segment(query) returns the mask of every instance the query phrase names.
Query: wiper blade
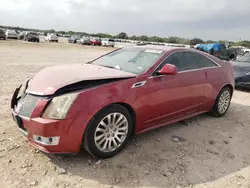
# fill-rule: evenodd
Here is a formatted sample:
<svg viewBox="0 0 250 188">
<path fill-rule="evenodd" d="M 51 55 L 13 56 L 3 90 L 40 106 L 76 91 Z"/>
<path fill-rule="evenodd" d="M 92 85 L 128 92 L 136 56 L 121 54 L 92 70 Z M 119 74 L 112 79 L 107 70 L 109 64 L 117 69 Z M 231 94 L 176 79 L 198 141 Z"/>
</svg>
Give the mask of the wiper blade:
<svg viewBox="0 0 250 188">
<path fill-rule="evenodd" d="M 102 65 L 101 66 L 113 69 L 116 69 L 121 70 L 121 69 L 118 65 L 116 66 Z"/>
</svg>

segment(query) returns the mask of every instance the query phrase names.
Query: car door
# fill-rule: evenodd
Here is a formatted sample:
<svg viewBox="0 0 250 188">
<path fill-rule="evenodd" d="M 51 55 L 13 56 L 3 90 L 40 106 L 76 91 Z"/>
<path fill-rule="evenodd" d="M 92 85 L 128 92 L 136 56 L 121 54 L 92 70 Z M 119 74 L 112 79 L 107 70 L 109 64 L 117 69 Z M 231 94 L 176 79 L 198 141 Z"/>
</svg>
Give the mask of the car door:
<svg viewBox="0 0 250 188">
<path fill-rule="evenodd" d="M 147 85 L 149 92 L 146 98 L 149 100 L 146 100 L 147 105 L 150 109 L 150 113 L 146 119 L 145 126 L 149 126 L 166 121 L 170 121 L 173 119 L 188 115 L 196 112 L 200 110 L 199 108 L 205 101 L 205 97 L 204 90 L 206 86 L 206 78 L 205 74 L 203 70 L 199 69 L 198 65 L 194 58 L 190 52 L 178 52 L 171 55 L 164 60 L 147 81 Z M 179 71 L 177 75 L 157 75 L 156 72 L 162 68 L 166 63 L 175 65 Z"/>
<path fill-rule="evenodd" d="M 204 91 L 205 93 L 206 101 L 208 102 L 212 100 L 213 102 L 215 97 L 218 95 L 217 90 L 221 87 L 220 82 L 217 81 L 219 80 L 223 80 L 223 74 L 220 73 L 221 69 L 220 68 L 221 66 L 219 65 L 211 59 L 210 59 L 199 53 L 194 52 L 192 53 L 199 66 L 203 70 L 206 76 L 206 83 L 207 85 Z"/>
</svg>

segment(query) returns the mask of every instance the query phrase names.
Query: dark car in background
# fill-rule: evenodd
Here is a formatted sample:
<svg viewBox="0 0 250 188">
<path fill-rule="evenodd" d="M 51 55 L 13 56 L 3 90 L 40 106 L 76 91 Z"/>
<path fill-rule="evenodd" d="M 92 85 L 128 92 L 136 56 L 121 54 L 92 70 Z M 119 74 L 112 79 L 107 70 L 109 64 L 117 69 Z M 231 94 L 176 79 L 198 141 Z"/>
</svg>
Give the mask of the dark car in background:
<svg viewBox="0 0 250 188">
<path fill-rule="evenodd" d="M 24 37 L 24 40 L 30 42 L 28 41 L 35 42 L 40 42 L 39 35 L 35 32 L 31 32 L 27 33 Z"/>
<path fill-rule="evenodd" d="M 2 29 L 0 29 L 0 39 L 2 39 L 6 40 L 6 35 L 4 30 Z"/>
<path fill-rule="evenodd" d="M 231 61 L 233 67 L 235 80 L 235 85 L 239 87 L 242 87 L 250 89 L 250 54 L 247 54 L 239 58 L 235 61 Z"/>
</svg>

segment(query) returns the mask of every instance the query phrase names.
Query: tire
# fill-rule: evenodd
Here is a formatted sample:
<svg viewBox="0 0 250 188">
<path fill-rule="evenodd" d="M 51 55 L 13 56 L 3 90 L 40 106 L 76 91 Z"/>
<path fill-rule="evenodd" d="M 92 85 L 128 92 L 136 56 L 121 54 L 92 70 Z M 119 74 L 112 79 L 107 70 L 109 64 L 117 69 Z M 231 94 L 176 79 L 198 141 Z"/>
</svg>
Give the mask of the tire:
<svg viewBox="0 0 250 188">
<path fill-rule="evenodd" d="M 132 118 L 130 114 L 126 108 L 120 105 L 112 105 L 106 108 L 105 108 L 96 114 L 89 123 L 85 131 L 83 142 L 83 147 L 84 145 L 85 150 L 95 157 L 100 158 L 108 158 L 113 156 L 120 152 L 125 146 L 129 141 L 132 135 L 133 127 L 133 122 Z M 119 125 L 121 126 L 108 125 L 107 120 L 107 116 L 111 115 L 111 122 L 116 120 L 118 124 L 125 120 L 124 124 Z M 123 131 L 124 136 L 121 136 L 117 130 L 120 129 L 119 131 Z M 106 128 L 99 123 L 102 122 L 106 123 Z M 101 149 L 99 149 L 103 147 L 110 151 L 104 151 Z M 96 128 L 101 128 L 98 130 L 105 130 L 104 132 L 102 131 L 98 132 Z M 117 149 L 114 143 L 114 140 L 117 145 Z M 118 121 L 120 117 L 124 118 Z M 119 142 L 118 137 L 119 137 L 121 142 Z M 109 146 L 114 148 L 109 149 Z M 112 137 L 113 134 L 116 137 Z M 107 126 L 112 126 L 108 128 Z M 97 138 L 101 136 L 98 140 Z M 98 141 L 99 143 L 101 145 L 98 145 Z M 117 136 L 120 135 L 121 137 Z"/>
<path fill-rule="evenodd" d="M 230 106 L 232 95 L 232 90 L 228 87 L 227 86 L 223 88 L 218 95 L 216 99 L 215 103 L 211 112 L 209 113 L 213 116 L 218 117 L 223 117 L 226 113 L 228 110 Z M 220 103 L 224 104 L 223 110 L 221 110 L 222 108 L 220 107 Z"/>
</svg>

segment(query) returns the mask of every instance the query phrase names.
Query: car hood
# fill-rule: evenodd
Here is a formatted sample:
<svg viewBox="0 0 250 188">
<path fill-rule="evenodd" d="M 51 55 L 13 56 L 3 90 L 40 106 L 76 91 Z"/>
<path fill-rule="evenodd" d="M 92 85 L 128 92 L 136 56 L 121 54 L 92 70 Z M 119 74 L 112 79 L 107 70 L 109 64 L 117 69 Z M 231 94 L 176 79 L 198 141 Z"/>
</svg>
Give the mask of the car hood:
<svg viewBox="0 0 250 188">
<path fill-rule="evenodd" d="M 36 94 L 41 95 L 52 95 L 59 89 L 66 86 L 83 81 L 96 80 L 112 79 L 119 78 L 129 78 L 137 76 L 134 74 L 115 69 L 108 68 L 100 66 L 89 64 L 77 64 L 75 65 L 68 65 L 49 67 L 44 69 L 37 73 L 34 77 L 30 79 L 28 85 L 27 92 Z"/>
</svg>

